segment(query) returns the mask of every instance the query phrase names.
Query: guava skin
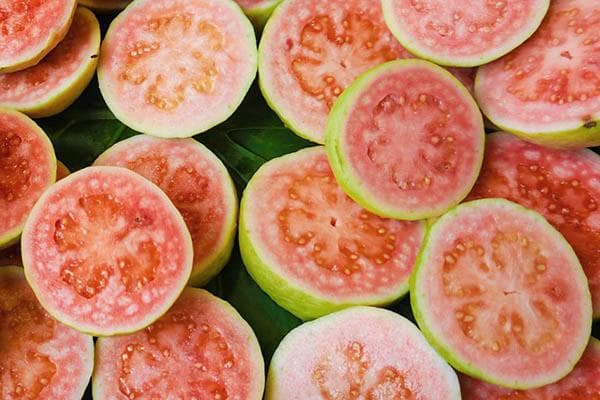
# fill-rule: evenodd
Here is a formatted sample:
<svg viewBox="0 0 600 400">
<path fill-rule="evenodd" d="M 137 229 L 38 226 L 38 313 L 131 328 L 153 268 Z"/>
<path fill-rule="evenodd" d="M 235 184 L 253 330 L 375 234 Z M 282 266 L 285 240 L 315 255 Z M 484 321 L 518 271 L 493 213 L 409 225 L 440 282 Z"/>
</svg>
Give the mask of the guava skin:
<svg viewBox="0 0 600 400">
<path fill-rule="evenodd" d="M 273 12 L 277 7 L 283 0 L 262 0 L 258 5 L 254 5 L 247 7 L 244 6 L 244 1 L 238 1 L 244 12 L 252 22 L 257 30 L 262 30 Z"/>
<path fill-rule="evenodd" d="M 132 1 L 130 0 L 78 0 L 79 4 L 92 9 L 99 12 L 110 12 L 123 9 Z"/>
</svg>

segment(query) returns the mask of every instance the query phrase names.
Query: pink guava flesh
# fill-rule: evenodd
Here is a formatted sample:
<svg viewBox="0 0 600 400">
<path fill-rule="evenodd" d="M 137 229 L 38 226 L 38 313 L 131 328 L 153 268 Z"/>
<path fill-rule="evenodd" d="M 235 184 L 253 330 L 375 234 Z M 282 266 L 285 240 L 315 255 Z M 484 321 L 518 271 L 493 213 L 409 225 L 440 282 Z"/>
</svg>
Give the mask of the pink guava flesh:
<svg viewBox="0 0 600 400">
<path fill-rule="evenodd" d="M 29 118 L 17 112 L 0 109 L 0 247 L 1 249 L 5 238 L 10 243 L 16 240 L 32 207 L 45 190 L 55 181 L 56 171 L 56 160 L 51 142 L 42 130 Z"/>
<path fill-rule="evenodd" d="M 489 198 L 506 198 L 540 213 L 564 235 L 577 254 L 588 279 L 593 302 L 595 316 L 600 316 L 600 216 L 600 156 L 588 150 L 555 150 L 526 142 L 506 133 L 495 133 L 487 137 L 485 158 L 480 176 L 468 199 Z"/>
<path fill-rule="evenodd" d="M 266 98 L 285 123 L 302 136 L 319 143 L 324 143 L 327 116 L 335 100 L 361 73 L 379 64 L 393 59 L 410 57 L 409 53 L 396 41 L 384 23 L 379 1 L 361 0 L 291 0 L 280 5 L 270 20 L 261 39 L 259 69 L 261 87 Z"/>
<path fill-rule="evenodd" d="M 362 183 L 361 191 L 367 193 L 366 198 L 372 198 L 389 209 L 402 209 L 406 214 L 441 213 L 461 200 L 471 188 L 479 171 L 484 148 L 484 131 L 481 114 L 471 97 L 447 74 L 440 73 L 440 68 L 431 68 L 429 63 L 411 62 L 385 71 L 360 88 L 348 109 L 347 117 L 343 122 L 338 149 L 347 164 L 344 169 Z"/>
<path fill-rule="evenodd" d="M 139 135 L 121 142 L 108 150 L 97 159 L 94 165 L 111 165 L 127 168 L 145 177 L 160 187 L 169 197 L 182 215 L 190 232 L 194 248 L 194 266 L 192 272 L 192 277 L 206 273 L 205 269 L 223 249 L 234 234 L 237 211 L 237 198 L 227 170 L 217 157 L 201 144 L 192 139 L 162 139 L 144 135 Z"/>
<path fill-rule="evenodd" d="M 541 388 L 524 391 L 511 390 L 483 382 L 464 375 L 460 375 L 461 391 L 464 400 L 596 400 L 600 398 L 600 341 L 592 337 L 590 343 L 583 355 L 571 373 L 561 380 L 553 384 L 548 385 Z"/>
<path fill-rule="evenodd" d="M 339 303 L 361 302 L 368 303 L 378 299 L 392 299 L 406 293 L 408 280 L 424 235 L 424 225 L 420 222 L 400 221 L 382 218 L 369 213 L 348 197 L 336 183 L 323 147 L 316 147 L 285 156 L 268 164 L 259 171 L 245 193 L 245 204 L 246 226 L 257 253 L 276 273 L 315 296 Z"/>
<path fill-rule="evenodd" d="M 82 331 L 103 335 L 125 333 L 145 327 L 163 314 L 175 300 L 189 278 L 192 262 L 192 248 L 190 236 L 180 215 L 166 196 L 155 186 L 140 176 L 124 168 L 108 167 L 91 167 L 73 174 L 54 185 L 37 203 L 28 220 L 22 239 L 22 255 L 27 278 L 41 303 L 55 318 Z"/>
<path fill-rule="evenodd" d="M 94 354 L 92 337 L 80 333 L 61 324 L 48 315 L 40 305 L 26 281 L 21 267 L 1 267 L 0 272 L 0 351 L 2 355 L 0 359 L 0 398 L 9 399 L 80 400 L 91 377 L 94 361 Z"/>
<path fill-rule="evenodd" d="M 528 133 L 534 140 L 538 132 L 558 132 L 573 130 L 588 124 L 590 129 L 596 127 L 596 120 L 600 119 L 600 40 L 597 27 L 600 23 L 600 6 L 596 1 L 580 0 L 556 0 L 551 2 L 550 10 L 539 30 L 524 44 L 509 54 L 494 62 L 479 69 L 476 82 L 476 95 L 482 110 L 496 124 L 510 130 Z"/>
<path fill-rule="evenodd" d="M 158 136 L 190 136 L 208 129 L 229 116 L 241 101 L 256 74 L 256 50 L 253 28 L 235 4 L 222 0 L 140 0 L 132 4 L 113 21 L 103 43 L 99 65 L 99 82 L 102 93 L 108 105 L 118 118 L 136 130 Z"/>
<path fill-rule="evenodd" d="M 96 346 L 96 364 L 93 379 L 93 396 L 99 399 L 113 399 L 163 398 L 167 394 L 172 398 L 199 399 L 220 399 L 261 400 L 264 387 L 264 364 L 257 340 L 250 327 L 229 304 L 200 289 L 187 288 L 167 314 L 145 329 L 130 335 L 99 339 Z"/>
<path fill-rule="evenodd" d="M 455 367 L 477 377 L 512 387 L 530 388 L 554 382 L 567 374 L 580 356 L 588 340 L 591 327 L 591 302 L 586 280 L 577 257 L 559 233 L 552 228 L 540 215 L 505 200 L 490 199 L 465 203 L 436 222 L 431 229 L 416 271 L 414 284 L 411 288 L 411 301 L 420 326 L 449 356 Z"/>
<path fill-rule="evenodd" d="M 54 96 L 58 95 L 68 87 L 89 61 L 92 56 L 97 57 L 99 43 L 94 40 L 96 32 L 93 26 L 82 10 L 78 10 L 75 15 L 70 28 L 66 36 L 41 62 L 34 66 L 21 71 L 5 74 L 0 74 L 0 105 L 7 107 L 18 109 L 30 108 L 41 102 L 47 101 Z"/>
<path fill-rule="evenodd" d="M 0 28 L 0 71 L 7 67 L 24 62 L 37 57 L 41 53 L 49 51 L 48 46 L 54 47 L 64 34 L 73 14 L 76 4 L 75 0 L 13 0 L 4 1 L 0 10 L 0 20 L 2 24 Z"/>
<path fill-rule="evenodd" d="M 338 312 L 303 325 L 289 333 L 281 343 L 275 353 L 270 366 L 266 396 L 267 400 L 308 399 L 435 399 L 456 400 L 460 399 L 459 383 L 455 373 L 429 345 L 416 327 L 406 319 L 390 311 L 367 307 L 357 307 Z"/>
</svg>

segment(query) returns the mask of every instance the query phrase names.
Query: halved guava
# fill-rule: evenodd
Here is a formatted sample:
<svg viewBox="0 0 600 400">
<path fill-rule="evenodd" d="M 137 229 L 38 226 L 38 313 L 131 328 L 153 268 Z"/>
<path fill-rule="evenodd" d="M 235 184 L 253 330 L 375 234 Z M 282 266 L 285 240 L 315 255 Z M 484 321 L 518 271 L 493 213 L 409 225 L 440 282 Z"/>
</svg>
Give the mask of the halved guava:
<svg viewBox="0 0 600 400">
<path fill-rule="evenodd" d="M 137 131 L 161 137 L 188 137 L 206 131 L 229 117 L 237 108 L 249 89 L 256 74 L 257 55 L 255 34 L 252 26 L 237 4 L 230 0 L 137 0 L 114 19 L 103 41 L 98 71 L 100 89 L 108 106 L 120 121 Z"/>
<path fill-rule="evenodd" d="M 526 43 L 502 58 L 478 70 L 475 87 L 476 95 L 481 109 L 494 124 L 504 130 L 509 131 L 529 141 L 552 147 L 583 147 L 600 145 L 600 38 L 597 33 L 600 22 L 600 2 L 584 0 L 554 0 L 551 4 L 547 17 L 537 32 Z"/>
<path fill-rule="evenodd" d="M 22 0 L 16 1 L 3 1 L 0 10 L 0 20 L 2 24 L 0 28 L 0 73 L 14 72 L 36 64 L 64 38 L 70 26 L 77 4 L 77 0 Z"/>
<path fill-rule="evenodd" d="M 336 183 L 323 146 L 306 149 L 273 160 L 263 165 L 249 183 L 242 198 L 239 236 L 242 258 L 249 272 L 262 289 L 280 305 L 302 319 L 312 319 L 352 305 L 386 305 L 407 294 L 409 278 L 424 234 L 424 224 L 420 222 L 396 221 L 379 217 L 369 213 L 348 197 Z"/>
<path fill-rule="evenodd" d="M 441 355 L 459 371 L 485 381 L 512 388 L 527 389 L 546 385 L 561 379 L 571 371 L 585 349 L 590 336 L 592 317 L 591 298 L 586 279 L 577 257 L 569 244 L 542 216 L 515 203 L 502 199 L 484 199 L 461 204 L 444 215 L 430 227 L 411 279 L 411 305 L 416 319 L 424 334 Z"/>
<path fill-rule="evenodd" d="M 39 126 L 25 115 L 18 112 L 0 108 L 0 249 L 5 248 L 17 242 L 28 214 L 42 193 L 55 182 L 57 167 L 55 153 L 51 142 Z"/>
<path fill-rule="evenodd" d="M 478 0 L 469 2 L 440 0 L 381 0 L 386 23 L 397 39 L 414 54 L 442 65 L 469 67 L 483 65 L 504 55 L 520 45 L 533 34 L 540 25 L 549 7 L 550 0 L 493 1 L 487 0 Z"/>
<path fill-rule="evenodd" d="M 145 177 L 160 187 L 169 197 L 182 215 L 191 234 L 194 250 L 194 261 L 189 284 L 197 286 L 204 285 L 220 271 L 230 258 L 235 237 L 238 206 L 237 195 L 231 179 L 224 165 L 208 148 L 193 139 L 162 139 L 144 135 L 138 135 L 116 144 L 104 153 L 95 161 L 95 165 L 110 165 L 127 168 Z"/>
<path fill-rule="evenodd" d="M 461 389 L 464 400 L 596 400 L 600 398 L 600 341 L 592 337 L 588 346 L 582 357 L 576 365 L 572 372 L 560 381 L 540 388 L 523 391 L 513 390 L 493 385 L 464 375 L 460 376 Z"/>
<path fill-rule="evenodd" d="M 92 337 L 78 332 L 61 324 L 48 315 L 40 305 L 26 281 L 21 267 L 0 267 L 0 354 L 0 399 L 81 400 L 90 379 L 94 363 L 94 350 Z"/>
<path fill-rule="evenodd" d="M 88 85 L 95 72 L 100 42 L 100 30 L 98 21 L 92 12 L 84 8 L 78 8 L 68 33 L 64 39 L 42 60 L 36 65 L 20 71 L 6 74 L 0 74 L 0 107 L 15 109 L 25 113 L 32 117 L 47 117 L 61 112 L 74 102 Z"/>
<path fill-rule="evenodd" d="M 450 366 L 432 349 L 416 326 L 402 316 L 387 310 L 369 307 L 354 307 L 304 324 L 290 332 L 281 342 L 272 359 L 267 379 L 266 400 L 313 399 L 357 399 L 380 400 L 405 399 L 432 399 L 457 400 L 461 398 L 457 376 Z"/>
<path fill-rule="evenodd" d="M 359 75 L 372 67 L 387 61 L 411 56 L 394 38 L 385 25 L 379 1 L 370 0 L 289 0 L 280 5 L 266 24 L 259 47 L 259 67 L 260 87 L 268 103 L 290 129 L 300 136 L 315 142 L 324 143 L 327 116 L 335 100 Z"/>
<path fill-rule="evenodd" d="M 236 0 L 244 12 L 257 28 L 263 27 L 271 15 L 274 10 L 283 0 Z"/>
<path fill-rule="evenodd" d="M 143 328 L 152 323 L 168 310 L 182 291 L 190 276 L 193 254 L 191 238 L 182 217 L 166 195 L 150 181 L 124 168 L 102 166 L 87 168 L 70 175 L 47 190 L 33 208 L 23 232 L 21 248 L 26 277 L 37 297 L 46 310 L 58 320 L 81 331 L 101 336 L 127 333 Z"/>
<path fill-rule="evenodd" d="M 79 4 L 97 11 L 109 11 L 120 10 L 126 7 L 132 0 L 78 0 Z"/>
<path fill-rule="evenodd" d="M 487 136 L 486 149 L 483 166 L 479 177 L 468 199 L 489 198 L 505 198 L 541 213 L 553 226 L 561 232 L 574 249 L 582 265 L 589 282 L 595 318 L 600 316 L 600 156 L 587 149 L 573 150 L 556 150 L 525 142 L 509 134 L 499 132 Z"/>
<path fill-rule="evenodd" d="M 251 328 L 230 304 L 201 289 L 187 288 L 171 309 L 160 319 L 145 329 L 130 335 L 98 339 L 96 346 L 96 364 L 92 380 L 93 395 L 94 399 L 157 399 L 161 398 L 178 399 L 218 399 L 261 400 L 264 388 L 264 363 L 256 337 Z"/>
<path fill-rule="evenodd" d="M 484 130 L 481 113 L 465 87 L 446 70 L 426 61 L 412 59 L 388 62 L 361 75 L 343 94 L 333 107 L 328 121 L 326 143 L 329 160 L 338 182 L 347 194 L 362 206 L 375 214 L 391 218 L 414 220 L 438 216 L 461 201 L 470 191 L 478 176 L 484 153 Z"/>
</svg>

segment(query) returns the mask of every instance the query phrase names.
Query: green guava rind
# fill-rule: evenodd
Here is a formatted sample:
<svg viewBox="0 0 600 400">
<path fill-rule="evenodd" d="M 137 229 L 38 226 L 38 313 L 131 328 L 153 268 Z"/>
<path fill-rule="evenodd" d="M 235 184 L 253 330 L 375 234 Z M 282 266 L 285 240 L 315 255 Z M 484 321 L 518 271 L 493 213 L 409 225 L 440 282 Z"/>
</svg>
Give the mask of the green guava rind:
<svg viewBox="0 0 600 400">
<path fill-rule="evenodd" d="M 27 242 L 21 241 L 21 256 L 26 279 L 43 308 L 55 319 L 61 323 L 82 333 L 97 337 L 121 335 L 135 332 L 150 325 L 165 314 L 176 301 L 181 293 L 186 288 L 185 284 L 181 285 L 180 291 L 176 295 L 172 295 L 168 302 L 166 302 L 161 313 L 157 311 L 144 319 L 143 324 L 123 329 L 114 330 L 108 330 L 99 332 L 79 326 L 69 318 L 64 316 L 52 309 L 46 306 L 38 294 L 41 290 L 36 283 L 28 273 L 29 266 L 31 263 L 27 249 Z M 190 260 L 189 265 L 186 263 L 188 279 L 191 272 L 191 261 L 193 258 L 193 254 L 191 237 L 182 216 L 162 190 L 153 183 L 143 178 L 131 171 L 125 169 L 127 174 L 131 174 L 137 179 L 142 179 L 145 184 L 153 188 L 153 191 L 172 207 L 172 214 L 178 221 L 178 225 L 180 225 L 182 234 L 186 235 L 187 251 L 186 259 Z M 29 228 L 28 225 L 31 225 L 30 220 L 34 219 L 37 213 L 41 212 L 44 200 L 52 194 L 51 190 L 46 190 L 36 204 L 28 217 L 23 230 L 24 236 Z M 69 175 L 61 180 L 59 184 L 64 185 L 68 184 L 71 180 L 75 179 L 81 174 L 93 167 L 88 167 Z M 122 169 L 117 167 L 103 167 L 101 168 Z"/>
<path fill-rule="evenodd" d="M 91 81 L 95 73 L 98 60 L 98 56 L 86 60 L 66 83 L 64 86 L 55 88 L 48 93 L 40 102 L 34 104 L 26 105 L 13 104 L 9 103 L 0 104 L 0 107 L 4 107 L 14 109 L 22 112 L 33 118 L 42 118 L 55 115 L 63 111 L 75 102 Z M 79 12 L 87 23 L 92 26 L 92 33 L 90 41 L 94 50 L 96 55 L 98 54 L 101 40 L 99 22 L 92 12 L 85 8 L 79 7 L 76 11 L 75 18 Z"/>
<path fill-rule="evenodd" d="M 484 138 L 478 153 L 477 165 L 469 182 L 461 192 L 456 195 L 451 204 L 427 211 L 419 212 L 414 212 L 407 210 L 402 210 L 382 204 L 365 190 L 361 181 L 351 170 L 349 163 L 342 150 L 342 137 L 347 121 L 351 114 L 351 110 L 364 88 L 381 75 L 398 67 L 422 67 L 434 69 L 441 75 L 455 83 L 456 88 L 471 102 L 473 108 L 477 110 L 477 105 L 466 87 L 448 71 L 427 61 L 415 59 L 406 59 L 387 62 L 364 73 L 360 76 L 345 90 L 334 104 L 328 119 L 326 132 L 325 143 L 330 164 L 338 183 L 349 196 L 367 210 L 377 215 L 400 220 L 421 220 L 441 215 L 447 210 L 459 204 L 470 192 L 476 182 L 483 163 L 484 151 Z M 481 137 L 486 137 L 482 119 Z"/>
<path fill-rule="evenodd" d="M 107 106 L 117 119 L 125 125 L 138 132 L 158 137 L 169 138 L 184 138 L 203 133 L 212 128 L 225 121 L 238 109 L 252 85 L 255 79 L 257 68 L 257 61 L 256 36 L 252 25 L 239 6 L 232 0 L 221 0 L 233 10 L 239 12 L 241 22 L 247 24 L 243 33 L 246 39 L 249 49 L 253 50 L 252 69 L 252 76 L 247 79 L 245 85 L 240 89 L 238 98 L 231 100 L 219 115 L 214 115 L 197 122 L 194 127 L 184 130 L 180 130 L 174 125 L 169 131 L 157 130 L 141 121 L 136 120 L 115 106 L 103 77 L 103 69 L 101 59 L 99 62 L 97 73 L 100 91 Z M 101 47 L 100 53 L 102 54 L 107 44 L 107 39 L 116 28 L 120 21 L 125 18 L 127 13 L 134 9 L 134 5 L 145 0 L 133 0 L 132 4 L 125 10 L 118 15 L 111 23 L 104 37 Z"/>
<path fill-rule="evenodd" d="M 49 153 L 51 156 L 51 170 L 54 171 L 54 175 L 52 175 L 47 187 L 51 186 L 56 180 L 57 161 L 53 145 L 48 137 L 39 125 L 25 115 L 17 111 L 0 108 L 0 113 L 6 113 L 14 115 L 23 120 L 34 130 L 38 133 L 39 138 L 45 143 Z M 18 242 L 24 227 L 26 221 L 24 220 L 20 225 L 0 235 L 0 250 L 10 247 Z"/>
<path fill-rule="evenodd" d="M 236 319 L 240 326 L 249 333 L 250 345 L 252 351 L 247 351 L 255 356 L 249 364 L 260 367 L 262 373 L 258 374 L 262 377 L 257 384 L 256 398 L 252 398 L 247 400 L 257 400 L 261 398 L 264 391 L 265 379 L 263 368 L 265 364 L 257 337 L 252 328 L 248 323 L 230 303 L 222 299 L 203 289 L 189 287 L 185 289 L 199 296 L 205 296 L 211 301 L 218 302 L 224 312 L 226 312 Z M 102 388 L 102 384 L 96 376 L 99 372 L 97 368 L 93 371 L 91 387 L 92 395 L 93 399 L 103 400 L 106 397 L 99 395 L 104 393 Z M 100 348 L 107 345 L 105 342 L 110 341 L 111 337 L 100 337 L 96 342 L 95 356 L 97 365 L 100 351 Z"/>
<path fill-rule="evenodd" d="M 122 9 L 126 7 L 132 0 L 78 0 L 78 3 L 83 6 L 93 9 L 94 11 L 105 12 L 109 12 Z"/>
<path fill-rule="evenodd" d="M 417 257 L 416 264 L 410 279 L 410 301 L 413 314 L 420 329 L 434 349 L 455 369 L 465 374 L 481 380 L 501 386 L 516 389 L 525 390 L 540 387 L 559 380 L 571 372 L 582 355 L 587 345 L 592 326 L 592 306 L 587 279 L 581 267 L 576 271 L 577 279 L 582 287 L 586 289 L 588 294 L 587 298 L 581 299 L 590 317 L 588 325 L 584 330 L 587 334 L 575 339 L 581 343 L 580 349 L 574 358 L 566 365 L 564 369 L 542 381 L 525 382 L 515 381 L 504 381 L 488 374 L 478 367 L 462 359 L 445 343 L 443 338 L 438 335 L 430 328 L 424 307 L 421 303 L 425 301 L 427 294 L 420 289 L 417 283 L 426 268 L 428 259 L 428 251 L 436 234 L 436 230 L 440 223 L 470 208 L 475 208 L 483 207 L 487 204 L 506 204 L 532 217 L 547 228 L 547 231 L 555 237 L 557 243 L 561 243 L 565 250 L 571 254 L 571 258 L 578 263 L 576 254 L 566 239 L 539 214 L 522 206 L 504 199 L 493 198 L 470 201 L 462 204 L 450 210 L 429 226 L 420 251 Z"/>
<path fill-rule="evenodd" d="M 268 0 L 264 5 L 256 7 L 246 8 L 242 8 L 244 12 L 254 25 L 258 29 L 262 29 L 265 25 L 272 14 L 277 7 L 283 0 Z"/>
<path fill-rule="evenodd" d="M 247 195 L 243 195 L 240 207 L 239 230 L 239 242 L 242 259 L 247 271 L 259 286 L 266 293 L 278 304 L 302 320 L 311 320 L 340 310 L 359 305 L 385 306 L 391 304 L 404 296 L 408 292 L 409 286 L 408 281 L 403 284 L 392 294 L 362 301 L 358 298 L 356 301 L 336 302 L 314 293 L 310 293 L 310 289 L 301 287 L 290 280 L 277 271 L 275 267 L 265 262 L 266 257 L 262 256 L 260 250 L 255 244 L 247 222 L 249 218 L 246 204 L 249 200 Z M 251 188 L 253 183 L 261 178 L 261 172 L 268 162 L 255 173 L 246 187 Z M 315 148 L 309 148 L 298 152 L 309 151 Z"/>
<path fill-rule="evenodd" d="M 542 22 L 550 6 L 550 0 L 545 1 L 543 7 L 537 10 L 538 12 L 535 17 L 529 24 L 528 29 L 524 30 L 523 34 L 511 43 L 499 49 L 495 48 L 486 55 L 474 56 L 467 58 L 447 58 L 440 56 L 421 48 L 411 36 L 400 28 L 400 23 L 396 22 L 393 16 L 393 6 L 394 0 L 380 0 L 382 4 L 384 18 L 388 27 L 392 32 L 398 41 L 410 52 L 420 58 L 425 59 L 440 65 L 459 67 L 476 67 L 490 62 L 499 58 L 513 50 L 527 40 L 538 28 Z"/>
</svg>

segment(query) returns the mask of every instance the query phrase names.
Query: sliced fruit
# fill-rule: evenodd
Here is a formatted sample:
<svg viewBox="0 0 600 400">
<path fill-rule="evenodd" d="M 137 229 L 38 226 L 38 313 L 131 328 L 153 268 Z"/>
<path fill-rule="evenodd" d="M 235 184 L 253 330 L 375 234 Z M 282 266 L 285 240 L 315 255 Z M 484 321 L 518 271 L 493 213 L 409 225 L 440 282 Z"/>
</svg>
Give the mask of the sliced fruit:
<svg viewBox="0 0 600 400">
<path fill-rule="evenodd" d="M 327 116 L 335 100 L 359 75 L 370 68 L 389 60 L 411 57 L 409 53 L 400 46 L 386 27 L 379 3 L 371 0 L 291 0 L 285 2 L 276 10 L 266 26 L 259 47 L 259 64 L 260 86 L 268 103 L 290 129 L 300 136 L 315 142 L 324 143 Z"/>
<path fill-rule="evenodd" d="M 160 187 L 169 197 L 182 215 L 191 234 L 194 250 L 194 260 L 190 284 L 200 286 L 205 284 L 219 272 L 230 258 L 235 236 L 237 219 L 237 195 L 231 179 L 224 165 L 208 148 L 193 139 L 161 139 L 143 135 L 139 135 L 118 143 L 109 149 L 96 160 L 95 165 L 110 165 L 127 168 L 145 177 Z"/>
<path fill-rule="evenodd" d="M 595 316 L 600 318 L 600 156 L 589 150 L 554 150 L 520 140 L 510 134 L 498 132 L 487 136 L 486 151 L 480 176 L 468 199 L 491 198 L 505 198 L 541 213 L 553 226 L 561 232 L 574 249 L 582 265 L 589 282 Z"/>
<path fill-rule="evenodd" d="M 419 60 L 401 60 L 386 63 L 362 75 L 343 94 L 333 108 L 328 121 L 326 143 L 328 157 L 337 180 L 347 194 L 362 206 L 375 214 L 391 218 L 414 220 L 438 216 L 461 201 L 468 193 L 477 179 L 484 152 L 484 131 L 481 113 L 465 87 L 446 70 L 428 62 Z"/>
<path fill-rule="evenodd" d="M 140 132 L 163 137 L 188 137 L 206 131 L 229 117 L 239 105 L 249 89 L 256 74 L 256 45 L 253 27 L 233 0 L 138 0 L 133 3 L 113 21 L 103 42 L 98 71 L 100 89 L 109 108 L 121 122 Z"/>
<path fill-rule="evenodd" d="M 46 135 L 36 123 L 21 113 L 0 108 L 0 249 L 5 248 L 17 242 L 26 219 L 33 206 L 43 192 L 55 182 L 57 168 L 55 154 L 52 144 Z"/>
<path fill-rule="evenodd" d="M 0 74 L 0 106 L 21 111 L 35 118 L 51 116 L 64 110 L 76 100 L 91 80 L 95 72 L 100 43 L 100 30 L 98 21 L 92 12 L 84 8 L 79 8 L 76 13 L 67 36 L 41 61 L 36 65 L 20 71 L 6 74 Z"/>
<path fill-rule="evenodd" d="M 2 24 L 0 28 L 0 73 L 14 72 L 35 65 L 63 39 L 68 30 L 77 5 L 77 0 L 21 0 L 19 1 L 4 1 L 0 10 L 0 20 Z"/>
<path fill-rule="evenodd" d="M 366 211 L 348 197 L 336 183 L 323 147 L 315 147 L 284 156 L 266 163 L 249 182 L 242 199 L 240 215 L 240 242 L 242 258 L 249 272 L 262 289 L 280 305 L 302 319 L 312 319 L 352 305 L 383 305 L 391 303 L 407 293 L 409 277 L 424 234 L 424 223 L 397 221 L 378 217 Z"/>
<path fill-rule="evenodd" d="M 483 199 L 462 204 L 441 217 L 429 230 L 411 281 L 411 304 L 416 320 L 427 338 L 443 357 L 459 371 L 485 381 L 512 388 L 527 389 L 546 385 L 561 379 L 571 371 L 586 347 L 591 329 L 592 314 L 591 299 L 585 276 L 576 255 L 563 237 L 541 215 L 503 199 Z"/>
<path fill-rule="evenodd" d="M 94 398 L 99 399 L 148 399 L 163 398 L 167 393 L 170 398 L 193 399 L 230 399 L 261 400 L 264 387 L 264 363 L 256 337 L 250 327 L 228 303 L 201 289 L 187 288 L 171 309 L 155 323 L 143 330 L 130 335 L 99 339 L 96 345 L 96 365 L 92 381 Z"/>
<path fill-rule="evenodd" d="M 416 327 L 403 317 L 388 310 L 366 307 L 355 307 L 304 324 L 290 332 L 280 344 L 273 357 L 269 370 L 266 394 L 266 400 L 311 399 L 367 399 L 371 400 L 412 399 L 461 399 L 457 375 L 430 346 Z"/>
<path fill-rule="evenodd" d="M 549 7 L 550 0 L 526 0 L 514 2 L 483 0 L 471 1 L 467 7 L 463 1 L 431 0 L 381 0 L 386 23 L 399 41 L 414 54 L 442 65 L 470 67 L 482 65 L 503 56 L 518 46 L 533 34 L 540 25 Z"/>
<path fill-rule="evenodd" d="M 283 0 L 235 0 L 242 8 L 244 12 L 248 17 L 253 22 L 255 26 L 259 28 L 263 27 L 271 15 L 274 10 Z"/>
<path fill-rule="evenodd" d="M 460 376 L 461 389 L 464 400 L 585 400 L 595 400 L 600 399 L 600 341 L 592 337 L 590 342 L 582 357 L 570 374 L 556 383 L 539 388 L 526 391 L 517 391 L 500 387 L 477 380 L 464 375 Z"/>
<path fill-rule="evenodd" d="M 39 301 L 50 314 L 60 321 L 81 331 L 92 333 L 98 336 L 128 333 L 148 326 L 166 312 L 180 294 L 189 278 L 192 264 L 192 242 L 182 217 L 164 193 L 155 185 L 138 175 L 124 168 L 110 167 L 90 167 L 72 174 L 48 189 L 36 204 L 27 221 L 22 238 L 22 255 L 26 276 Z"/>
<path fill-rule="evenodd" d="M 475 91 L 481 109 L 494 124 L 504 130 L 509 131 L 531 142 L 554 147 L 583 147 L 600 145 L 600 39 L 597 28 L 600 23 L 600 2 L 584 0 L 554 0 L 551 4 L 547 17 L 537 32 L 526 43 L 502 58 L 479 69 L 476 80 Z"/>
<path fill-rule="evenodd" d="M 35 298 L 24 277 L 22 267 L 0 267 L 0 351 L 3 355 L 0 359 L 0 398 L 9 399 L 81 400 L 90 379 L 94 363 L 94 351 L 92 337 L 80 333 L 59 323 L 47 314 Z"/>
<path fill-rule="evenodd" d="M 90 8 L 97 11 L 109 11 L 120 10 L 126 7 L 132 0 L 78 0 L 79 4 Z"/>
</svg>

